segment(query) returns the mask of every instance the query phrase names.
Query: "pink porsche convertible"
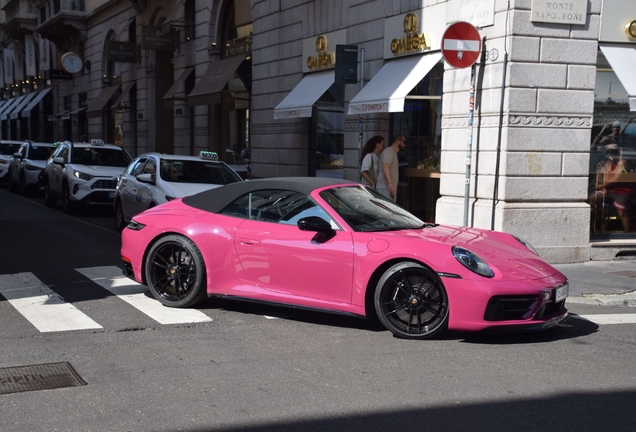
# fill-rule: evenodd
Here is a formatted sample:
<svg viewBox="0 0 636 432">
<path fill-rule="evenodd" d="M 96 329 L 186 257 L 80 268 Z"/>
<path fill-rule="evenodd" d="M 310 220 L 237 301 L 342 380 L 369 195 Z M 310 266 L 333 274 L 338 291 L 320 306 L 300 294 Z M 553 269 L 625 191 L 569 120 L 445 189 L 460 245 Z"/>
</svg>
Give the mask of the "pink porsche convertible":
<svg viewBox="0 0 636 432">
<path fill-rule="evenodd" d="M 431 338 L 446 329 L 463 331 L 498 330 L 541 330 L 555 326 L 568 317 L 564 304 L 569 291 L 566 277 L 541 259 L 529 244 L 509 234 L 479 229 L 438 225 L 424 222 L 365 186 L 340 180 L 320 178 L 277 178 L 235 183 L 163 204 L 136 215 L 123 232 L 121 253 L 125 274 L 148 286 L 154 297 L 166 306 L 189 307 L 211 297 L 261 302 L 367 317 L 377 317 L 388 330 L 399 337 L 415 339 Z"/>
</svg>

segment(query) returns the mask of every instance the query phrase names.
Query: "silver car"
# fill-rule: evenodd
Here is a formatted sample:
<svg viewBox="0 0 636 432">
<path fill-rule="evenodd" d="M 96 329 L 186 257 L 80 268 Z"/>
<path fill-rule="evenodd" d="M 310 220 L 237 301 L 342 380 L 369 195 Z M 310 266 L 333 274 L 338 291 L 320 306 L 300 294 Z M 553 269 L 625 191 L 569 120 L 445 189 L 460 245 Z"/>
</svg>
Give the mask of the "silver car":
<svg viewBox="0 0 636 432">
<path fill-rule="evenodd" d="M 42 186 L 40 178 L 40 175 L 45 166 L 47 160 L 56 148 L 53 143 L 38 143 L 27 141 L 21 145 L 10 160 L 9 176 L 10 188 L 11 191 L 18 191 L 23 195 L 36 191 Z"/>
<path fill-rule="evenodd" d="M 4 182 L 9 180 L 8 176 L 10 160 L 13 155 L 24 142 L 22 141 L 16 141 L 2 140 L 0 143 L 0 182 Z"/>
<path fill-rule="evenodd" d="M 199 156 L 189 156 L 152 153 L 143 154 L 132 161 L 118 180 L 115 196 L 114 207 L 116 228 L 120 231 L 129 223 L 133 216 L 147 209 L 174 199 L 194 194 L 231 183 L 242 181 L 241 177 L 225 163 L 218 160 L 218 155 L 214 152 L 203 151 Z"/>
</svg>

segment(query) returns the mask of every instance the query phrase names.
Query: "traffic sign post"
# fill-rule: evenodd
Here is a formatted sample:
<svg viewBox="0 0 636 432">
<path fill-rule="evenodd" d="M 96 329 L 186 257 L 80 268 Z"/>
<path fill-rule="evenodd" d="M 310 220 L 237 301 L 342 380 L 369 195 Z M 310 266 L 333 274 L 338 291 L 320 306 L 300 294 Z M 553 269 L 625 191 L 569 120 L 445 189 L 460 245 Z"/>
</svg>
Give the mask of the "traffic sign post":
<svg viewBox="0 0 636 432">
<path fill-rule="evenodd" d="M 468 132 L 464 202 L 464 215 L 463 222 L 464 226 L 468 226 L 468 218 L 472 149 L 472 136 L 474 101 L 475 73 L 475 64 L 481 53 L 481 38 L 477 29 L 471 23 L 461 21 L 450 25 L 443 34 L 441 44 L 442 55 L 447 63 L 455 68 L 462 68 L 471 67 L 471 79 L 469 99 L 468 128 Z"/>
</svg>

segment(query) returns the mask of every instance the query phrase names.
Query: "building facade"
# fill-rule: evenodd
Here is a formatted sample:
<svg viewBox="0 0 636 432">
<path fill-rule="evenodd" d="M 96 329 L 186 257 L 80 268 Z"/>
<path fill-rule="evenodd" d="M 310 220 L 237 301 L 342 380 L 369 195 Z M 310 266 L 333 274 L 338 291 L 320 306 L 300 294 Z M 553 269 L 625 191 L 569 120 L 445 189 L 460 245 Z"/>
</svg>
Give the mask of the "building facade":
<svg viewBox="0 0 636 432">
<path fill-rule="evenodd" d="M 12 0 L 4 2 L 2 32 L 4 100 L 0 101 L 0 131 L 3 139 L 74 140 L 97 138 L 124 146 L 133 156 L 150 150 L 189 155 L 213 149 L 226 160 L 241 152 L 250 154 L 252 177 L 325 176 L 358 180 L 361 147 L 369 138 L 381 134 L 389 145 L 393 134 L 405 135 L 408 147 L 401 152 L 398 203 L 425 220 L 507 231 L 530 241 L 548 262 L 560 263 L 612 258 L 636 253 L 636 173 L 636 126 L 631 124 L 631 110 L 636 110 L 633 68 L 636 64 L 636 3 L 630 0 L 398 0 L 370 1 L 178 0 Z M 482 49 L 475 67 L 455 68 L 443 60 L 442 37 L 449 24 L 464 20 L 478 26 Z"/>
</svg>

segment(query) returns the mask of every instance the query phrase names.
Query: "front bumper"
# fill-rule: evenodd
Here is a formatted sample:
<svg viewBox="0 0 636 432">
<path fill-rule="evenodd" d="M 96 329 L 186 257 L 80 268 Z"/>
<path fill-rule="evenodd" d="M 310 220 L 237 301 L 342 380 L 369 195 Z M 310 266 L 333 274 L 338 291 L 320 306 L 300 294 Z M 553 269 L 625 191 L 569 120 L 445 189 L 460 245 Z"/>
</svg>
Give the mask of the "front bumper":
<svg viewBox="0 0 636 432">
<path fill-rule="evenodd" d="M 88 182 L 76 181 L 70 184 L 71 200 L 79 202 L 86 205 L 112 205 L 114 201 L 116 181 L 111 179 L 97 179 Z"/>
</svg>

